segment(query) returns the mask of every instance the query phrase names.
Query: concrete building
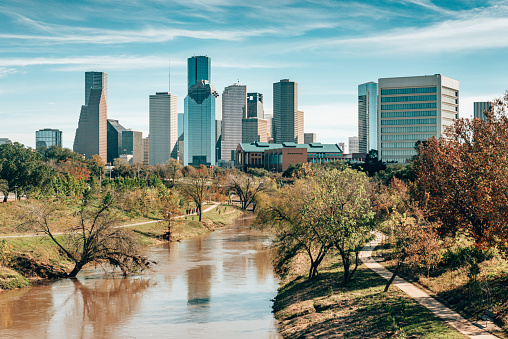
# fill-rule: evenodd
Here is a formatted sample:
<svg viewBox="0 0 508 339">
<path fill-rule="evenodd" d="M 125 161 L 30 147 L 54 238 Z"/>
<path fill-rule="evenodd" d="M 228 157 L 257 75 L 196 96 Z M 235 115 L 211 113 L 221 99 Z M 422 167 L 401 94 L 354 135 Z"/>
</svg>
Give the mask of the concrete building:
<svg viewBox="0 0 508 339">
<path fill-rule="evenodd" d="M 459 113 L 459 81 L 438 74 L 433 75 L 393 78 L 383 78 L 378 80 L 378 144 L 380 148 L 379 156 L 385 162 L 406 163 L 416 154 L 415 142 L 425 140 L 433 136 L 440 138 L 446 127 L 453 124 Z"/>
<path fill-rule="evenodd" d="M 339 142 L 338 144 L 341 149 L 342 150 L 344 154 L 348 154 L 348 152 L 346 147 L 346 143 L 342 142 Z"/>
<path fill-rule="evenodd" d="M 298 110 L 298 96 L 297 83 L 293 82 L 288 79 L 284 79 L 279 82 L 273 84 L 273 135 L 274 143 L 293 142 L 299 144 L 303 144 L 304 140 L 304 113 Z"/>
<path fill-rule="evenodd" d="M 118 120 L 111 119 L 107 119 L 107 163 L 113 164 L 114 159 L 118 158 L 122 152 L 122 132 L 126 130 L 122 125 L 120 125 Z"/>
<path fill-rule="evenodd" d="M 222 95 L 222 129 L 221 152 L 221 160 L 226 161 L 234 161 L 234 152 L 238 144 L 242 142 L 242 119 L 246 117 L 247 113 L 247 90 L 245 85 L 234 84 L 225 88 Z"/>
<path fill-rule="evenodd" d="M 160 164 L 164 164 L 171 158 L 177 159 L 178 153 L 177 143 L 178 139 L 178 124 L 177 97 L 169 92 L 158 92 L 154 95 L 150 95 L 149 100 L 149 134 L 150 138 L 149 147 L 149 164 L 153 166 Z"/>
<path fill-rule="evenodd" d="M 205 80 L 211 83 L 211 58 L 204 56 L 194 56 L 188 59 L 188 89 L 195 85 L 198 80 Z"/>
<path fill-rule="evenodd" d="M 147 138 L 143 138 L 143 166 L 148 166 L 149 164 L 149 137 L 145 137 Z"/>
<path fill-rule="evenodd" d="M 263 102 L 263 95 L 260 93 L 248 93 L 247 96 L 247 118 L 255 118 L 264 119 Z"/>
<path fill-rule="evenodd" d="M 474 117 L 477 118 L 484 120 L 485 118 L 485 111 L 489 111 L 492 105 L 492 102 L 474 102 Z"/>
<path fill-rule="evenodd" d="M 363 153 L 368 153 L 371 149 L 378 150 L 377 139 L 377 131 L 378 125 L 377 121 L 378 117 L 377 83 L 373 82 L 367 82 L 369 83 L 362 84 L 358 86 L 358 129 L 359 151 Z"/>
<path fill-rule="evenodd" d="M 143 145 L 143 141 L 142 132 L 131 129 L 126 130 L 122 131 L 122 155 L 131 155 L 130 161 L 132 164 L 137 163 L 143 163 L 144 158 Z"/>
<path fill-rule="evenodd" d="M 36 149 L 40 149 L 44 147 L 49 149 L 51 146 L 55 146 L 62 147 L 62 131 L 55 129 L 51 129 L 47 128 L 37 131 L 36 132 Z"/>
<path fill-rule="evenodd" d="M 268 142 L 268 121 L 264 119 L 256 118 L 248 118 L 242 120 L 242 143 L 263 142 Z"/>
<path fill-rule="evenodd" d="M 90 92 L 92 88 L 97 89 L 103 89 L 104 93 L 103 93 L 105 101 L 107 102 L 107 74 L 104 72 L 88 71 L 90 72 L 85 72 L 85 105 L 88 105 L 90 96 Z"/>
<path fill-rule="evenodd" d="M 199 80 L 188 90 L 188 94 L 185 99 L 184 128 L 185 148 L 183 166 L 191 165 L 196 166 L 202 165 L 211 166 L 216 165 L 216 130 L 215 117 L 216 99 L 219 95 L 215 88 L 205 80 Z"/>
<path fill-rule="evenodd" d="M 220 159 L 221 161 L 221 153 L 222 133 L 222 120 L 217 120 L 215 121 L 216 131 L 216 161 L 217 163 Z"/>
<path fill-rule="evenodd" d="M 304 144 L 306 144 L 315 143 L 317 138 L 316 133 L 304 133 Z"/>
<path fill-rule="evenodd" d="M 348 137 L 349 149 L 349 154 L 355 153 L 359 153 L 359 140 L 358 136 Z"/>
<path fill-rule="evenodd" d="M 264 115 L 264 119 L 267 120 L 267 132 L 269 141 L 271 138 L 273 141 L 273 135 L 272 131 L 273 123 L 273 114 L 269 113 L 265 113 Z"/>
<path fill-rule="evenodd" d="M 10 139 L 6 138 L 0 138 L 0 145 L 5 144 L 12 144 L 12 141 Z"/>
</svg>

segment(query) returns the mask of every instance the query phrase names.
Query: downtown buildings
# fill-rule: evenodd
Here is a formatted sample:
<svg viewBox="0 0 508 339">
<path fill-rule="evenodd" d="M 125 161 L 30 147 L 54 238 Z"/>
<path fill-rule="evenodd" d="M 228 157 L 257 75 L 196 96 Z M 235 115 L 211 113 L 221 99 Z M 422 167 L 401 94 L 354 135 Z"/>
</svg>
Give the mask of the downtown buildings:
<svg viewBox="0 0 508 339">
<path fill-rule="evenodd" d="M 159 164 L 163 165 L 171 158 L 177 159 L 178 155 L 178 124 L 177 97 L 169 92 L 158 92 L 154 95 L 149 95 L 149 164 L 153 166 Z"/>
<path fill-rule="evenodd" d="M 378 107 L 377 98 L 378 94 L 377 83 L 373 82 L 358 85 L 358 151 L 361 153 L 368 153 L 371 149 L 378 150 L 377 141 L 377 133 Z M 356 150 L 356 147 L 352 148 Z"/>
<path fill-rule="evenodd" d="M 298 110 L 298 84 L 287 79 L 283 79 L 278 82 L 273 84 L 273 135 L 274 143 L 293 142 L 297 144 L 304 144 L 304 113 Z"/>
<path fill-rule="evenodd" d="M 36 149 L 39 150 L 42 148 L 50 148 L 51 146 L 55 146 L 62 147 L 62 132 L 57 129 L 51 129 L 48 128 L 36 131 Z"/>
<path fill-rule="evenodd" d="M 238 144 L 242 142 L 242 121 L 247 115 L 247 88 L 243 85 L 235 84 L 225 88 L 222 97 L 222 127 L 221 150 L 221 160 L 227 162 L 234 161 L 234 152 L 236 149 Z"/>
</svg>

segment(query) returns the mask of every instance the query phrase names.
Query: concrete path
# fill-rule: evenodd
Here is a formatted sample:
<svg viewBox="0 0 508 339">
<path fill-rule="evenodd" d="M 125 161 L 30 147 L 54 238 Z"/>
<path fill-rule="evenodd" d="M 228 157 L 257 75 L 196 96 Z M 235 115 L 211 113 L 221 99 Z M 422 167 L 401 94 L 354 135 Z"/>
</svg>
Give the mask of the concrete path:
<svg viewBox="0 0 508 339">
<path fill-rule="evenodd" d="M 48 236 L 45 234 L 30 234 L 26 235 L 18 235 L 0 236 L 0 239 L 9 238 L 16 238 L 37 237 L 41 237 Z M 162 220 L 150 220 L 152 221 L 148 221 L 131 224 L 117 226 L 114 228 L 120 228 L 131 227 L 157 222 Z M 213 209 L 218 207 L 221 203 L 214 202 L 214 205 L 211 206 L 205 209 L 202 213 L 205 213 Z M 197 213 L 192 213 L 190 214 L 189 214 L 178 216 L 173 219 L 176 219 L 183 218 L 188 216 L 197 215 Z M 59 235 L 66 234 L 63 232 L 59 232 L 57 233 L 53 233 L 53 235 Z"/>
<path fill-rule="evenodd" d="M 404 292 L 419 303 L 462 333 L 467 336 L 474 339 L 496 339 L 497 337 L 484 330 L 477 327 L 452 310 L 448 308 L 419 288 L 399 277 L 396 277 L 392 284 Z M 385 237 L 382 233 L 375 232 L 376 238 L 365 246 L 360 253 L 360 257 L 364 264 L 369 268 L 387 280 L 391 279 L 392 273 L 386 269 L 374 260 L 371 255 L 374 248 L 380 244 Z"/>
</svg>

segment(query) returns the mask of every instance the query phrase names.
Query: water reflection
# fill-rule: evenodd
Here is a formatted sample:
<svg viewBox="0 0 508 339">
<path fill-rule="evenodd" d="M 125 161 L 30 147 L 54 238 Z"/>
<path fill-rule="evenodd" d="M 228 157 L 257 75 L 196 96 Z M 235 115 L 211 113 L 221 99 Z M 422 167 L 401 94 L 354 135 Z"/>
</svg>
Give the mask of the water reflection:
<svg viewBox="0 0 508 339">
<path fill-rule="evenodd" d="M 251 219 L 242 218 L 227 228 L 202 237 L 178 243 L 165 244 L 148 249 L 148 256 L 158 262 L 154 270 L 141 277 L 106 276 L 102 271 L 89 271 L 79 275 L 79 280 L 66 279 L 51 284 L 18 291 L 0 293 L 0 337 L 19 338 L 33 337 L 114 338 L 134 337 L 195 338 L 274 338 L 278 337 L 271 309 L 271 299 L 276 295 L 277 281 L 274 276 L 267 248 L 271 237 L 267 234 L 250 228 Z"/>
</svg>

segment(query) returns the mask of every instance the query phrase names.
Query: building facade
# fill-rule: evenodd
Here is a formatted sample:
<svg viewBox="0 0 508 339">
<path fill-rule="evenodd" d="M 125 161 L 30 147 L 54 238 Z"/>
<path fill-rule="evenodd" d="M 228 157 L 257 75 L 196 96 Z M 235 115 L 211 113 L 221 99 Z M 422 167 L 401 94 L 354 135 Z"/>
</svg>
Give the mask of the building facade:
<svg viewBox="0 0 508 339">
<path fill-rule="evenodd" d="M 247 117 L 245 118 L 255 118 L 264 119 L 263 102 L 263 95 L 260 93 L 248 93 L 247 96 Z"/>
<path fill-rule="evenodd" d="M 378 124 L 377 121 L 378 116 L 377 83 L 373 82 L 358 85 L 358 127 L 359 151 L 363 153 L 368 153 L 371 149 L 378 150 L 377 140 L 378 142 L 377 133 Z"/>
<path fill-rule="evenodd" d="M 143 138 L 143 166 L 149 166 L 149 137 L 145 137 L 147 138 Z"/>
<path fill-rule="evenodd" d="M 204 56 L 194 56 L 189 58 L 188 59 L 188 89 L 195 85 L 198 80 L 205 80 L 211 83 L 211 58 Z"/>
<path fill-rule="evenodd" d="M 221 155 L 221 160 L 226 161 L 234 161 L 234 152 L 238 144 L 242 142 L 242 119 L 246 117 L 247 113 L 247 88 L 243 85 L 235 84 L 229 86 L 224 89 L 222 97 L 222 120 Z"/>
<path fill-rule="evenodd" d="M 36 149 L 40 149 L 44 147 L 49 149 L 51 146 L 55 146 L 62 147 L 62 131 L 55 129 L 50 129 L 49 128 L 36 131 Z"/>
<path fill-rule="evenodd" d="M 416 153 L 415 146 L 416 142 L 425 140 L 433 136 L 440 138 L 447 126 L 453 124 L 459 113 L 459 81 L 437 74 L 435 75 L 393 78 L 383 78 L 378 80 L 378 106 L 379 110 L 378 129 L 378 144 L 380 148 L 379 157 L 385 162 L 407 163 Z"/>
<path fill-rule="evenodd" d="M 306 144 L 315 143 L 317 138 L 316 133 L 304 133 L 304 144 Z"/>
<path fill-rule="evenodd" d="M 215 115 L 216 99 L 219 95 L 215 88 L 205 80 L 198 80 L 195 85 L 189 88 L 185 101 L 184 128 L 185 148 L 183 166 L 191 165 L 196 166 L 202 165 L 211 166 L 216 165 L 216 132 Z"/>
<path fill-rule="evenodd" d="M 283 79 L 278 82 L 273 84 L 273 135 L 274 143 L 293 142 L 299 144 L 303 144 L 304 140 L 304 116 L 303 112 L 298 110 L 298 86 L 296 82 L 293 82 L 288 79 Z"/>
<path fill-rule="evenodd" d="M 242 143 L 263 142 L 268 142 L 268 124 L 267 120 L 258 118 L 248 118 L 242 120 Z"/>
<path fill-rule="evenodd" d="M 349 154 L 355 153 L 359 153 L 359 140 L 358 136 L 348 137 L 349 150 Z"/>
<path fill-rule="evenodd" d="M 143 163 L 144 158 L 143 145 L 143 141 L 142 132 L 130 129 L 122 131 L 122 154 L 132 156 L 132 158 L 130 157 L 132 164 L 137 163 Z"/>
<path fill-rule="evenodd" d="M 119 158 L 122 151 L 122 132 L 126 129 L 120 124 L 118 120 L 111 119 L 107 119 L 107 163 L 113 164 L 114 159 Z"/>
<path fill-rule="evenodd" d="M 0 145 L 5 144 L 12 144 L 12 141 L 8 138 L 0 138 Z"/>
<path fill-rule="evenodd" d="M 489 111 L 492 105 L 492 102 L 474 102 L 474 117 L 477 118 L 484 120 L 485 118 L 485 111 Z"/>
<path fill-rule="evenodd" d="M 150 139 L 149 146 L 149 164 L 153 166 L 160 164 L 164 164 L 171 158 L 177 159 L 178 153 L 177 143 L 178 139 L 178 124 L 177 97 L 169 92 L 158 92 L 154 95 L 150 95 L 149 100 L 149 135 Z"/>
<path fill-rule="evenodd" d="M 107 74 L 104 72 L 91 71 L 89 72 L 85 72 L 85 105 L 88 105 L 90 94 L 91 88 L 98 89 L 104 89 L 104 98 L 107 103 Z"/>
</svg>

